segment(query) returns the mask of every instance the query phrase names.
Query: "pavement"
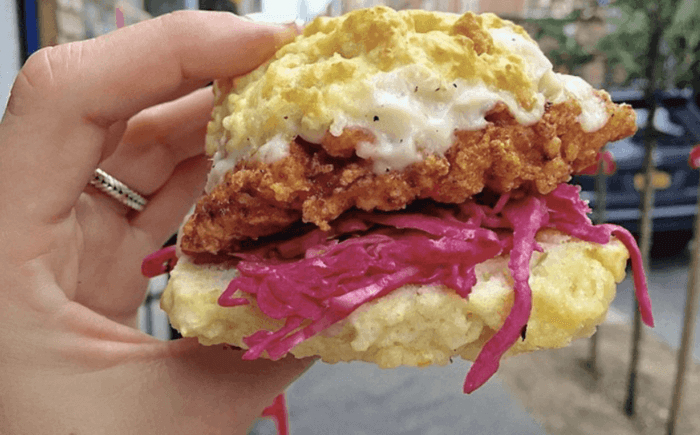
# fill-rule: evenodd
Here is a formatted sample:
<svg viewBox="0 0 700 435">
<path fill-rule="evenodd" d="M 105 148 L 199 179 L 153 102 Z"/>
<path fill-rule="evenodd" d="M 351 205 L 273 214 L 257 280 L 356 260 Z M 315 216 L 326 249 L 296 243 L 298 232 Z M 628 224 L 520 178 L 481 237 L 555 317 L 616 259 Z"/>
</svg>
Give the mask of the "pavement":
<svg viewBox="0 0 700 435">
<path fill-rule="evenodd" d="M 462 383 L 471 363 L 458 359 L 447 367 L 380 369 L 373 365 L 360 362 L 331 365 L 318 362 L 287 389 L 291 435 L 431 434 L 538 435 L 588 435 L 592 434 L 641 435 L 665 433 L 674 381 L 687 279 L 688 258 L 681 258 L 652 263 L 648 276 L 656 327 L 644 330 L 637 386 L 636 415 L 628 418 L 622 411 L 627 392 L 627 375 L 631 338 L 631 320 L 633 312 L 633 285 L 629 277 L 618 286 L 618 293 L 605 322 L 599 329 L 597 371 L 588 370 L 586 363 L 590 355 L 590 340 L 579 340 L 567 348 L 516 356 L 503 362 L 497 375 L 470 396 L 462 393 Z M 700 408 L 700 319 L 698 319 L 693 350 L 694 362 L 688 371 L 683 407 L 675 435 L 700 435 L 700 414 L 691 411 Z M 151 312 L 154 328 L 150 331 L 156 336 L 167 336 L 166 317 L 157 307 L 154 299 Z M 277 430 L 270 419 L 260 419 L 249 431 L 249 435 L 275 435 Z"/>
<path fill-rule="evenodd" d="M 448 367 L 430 367 L 421 369 L 405 367 L 389 370 L 382 370 L 371 364 L 358 362 L 333 365 L 317 363 L 287 390 L 291 434 L 326 435 L 414 434 L 420 435 L 461 434 L 513 434 L 534 435 L 545 434 L 543 427 L 522 405 L 500 378 L 493 379 L 471 395 L 464 395 L 461 388 L 470 363 L 463 361 L 456 361 Z M 251 433 L 258 435 L 275 434 L 274 425 L 257 425 Z"/>
<path fill-rule="evenodd" d="M 648 333 L 677 350 L 680 345 L 682 326 L 688 281 L 688 273 L 690 261 L 688 252 L 676 257 L 655 259 L 651 261 L 650 269 L 647 273 L 649 291 L 652 302 L 652 309 L 656 326 L 652 329 L 646 329 Z M 627 321 L 632 318 L 634 307 L 634 287 L 631 277 L 631 273 L 628 272 L 627 278 L 618 285 L 617 294 L 612 306 L 616 315 Z M 695 322 L 694 341 L 692 352 L 696 360 L 700 362 L 700 310 Z"/>
<path fill-rule="evenodd" d="M 546 433 L 554 435 L 653 435 L 666 434 L 676 369 L 676 352 L 667 344 L 649 332 L 643 334 L 636 384 L 634 415 L 629 417 L 623 411 L 628 394 L 628 376 L 632 330 L 628 323 L 609 323 L 602 324 L 598 332 L 598 350 L 595 371 L 590 370 L 590 340 L 579 340 L 566 348 L 550 351 L 537 352 L 506 361 L 500 375 L 514 396 L 528 405 L 530 413 L 541 422 Z M 675 427 L 675 435 L 700 435 L 700 393 L 700 365 L 696 360 L 687 370 L 683 406 Z"/>
<path fill-rule="evenodd" d="M 657 328 L 644 329 L 637 387 L 635 416 L 629 418 L 621 411 L 627 395 L 627 382 L 632 331 L 633 283 L 629 277 L 618 286 L 618 294 L 605 322 L 599 329 L 597 370 L 589 370 L 590 340 L 579 340 L 567 348 L 516 356 L 503 362 L 497 375 L 471 395 L 462 395 L 461 386 L 471 363 L 459 360 L 446 367 L 381 369 L 366 363 L 316 364 L 287 390 L 291 435 L 338 434 L 351 435 L 394 434 L 573 435 L 609 434 L 614 435 L 640 435 L 665 433 L 675 376 L 684 300 L 687 283 L 687 259 L 680 258 L 671 263 L 653 263 L 648 277 Z M 700 410 L 700 319 L 698 319 L 693 364 L 688 373 L 684 393 L 684 410 Z M 676 435 L 700 434 L 700 414 L 688 411 L 681 413 L 676 428 Z M 273 435 L 277 433 L 271 420 L 262 419 L 251 428 L 250 435 Z"/>
<path fill-rule="evenodd" d="M 630 351 L 631 327 L 625 316 L 613 308 L 610 318 L 599 328 L 597 370 L 589 370 L 590 340 L 579 340 L 567 348 L 516 356 L 503 362 L 497 375 L 471 395 L 461 394 L 461 387 L 470 363 L 458 360 L 446 367 L 381 369 L 366 363 L 316 364 L 287 390 L 291 435 L 338 434 L 348 435 L 393 434 L 435 435 L 442 434 L 527 435 L 588 435 L 599 434 L 622 435 L 648 435 L 665 433 L 675 374 L 676 353 L 667 343 L 650 333 L 644 333 L 637 385 L 636 415 L 628 418 L 622 411 L 627 392 L 627 374 Z M 700 414 L 689 411 L 700 409 L 700 365 L 696 360 L 688 372 L 683 409 L 676 430 L 677 435 L 700 434 Z M 262 419 L 251 428 L 249 435 L 273 435 L 277 432 L 271 420 Z"/>
</svg>

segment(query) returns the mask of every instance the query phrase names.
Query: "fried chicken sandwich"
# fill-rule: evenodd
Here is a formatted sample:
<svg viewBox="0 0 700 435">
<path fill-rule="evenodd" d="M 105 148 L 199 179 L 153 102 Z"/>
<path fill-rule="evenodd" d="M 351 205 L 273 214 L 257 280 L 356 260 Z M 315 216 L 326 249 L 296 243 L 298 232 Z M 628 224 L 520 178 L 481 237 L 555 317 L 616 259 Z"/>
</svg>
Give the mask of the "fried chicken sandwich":
<svg viewBox="0 0 700 435">
<path fill-rule="evenodd" d="M 273 59 L 244 77 L 215 83 L 216 102 L 205 143 L 213 164 L 204 194 L 181 227 L 176 250 L 178 261 L 161 302 L 174 327 L 185 336 L 196 336 L 204 345 L 229 344 L 247 349 L 245 359 L 318 356 L 328 362 L 363 360 L 383 366 L 447 364 L 456 355 L 474 361 L 463 388 L 470 393 L 495 373 L 502 355 L 566 346 L 573 338 L 590 336 L 603 320 L 631 255 L 644 322 L 653 323 L 637 246 L 629 233 L 613 225 L 592 225 L 577 187 L 566 184 L 572 174 L 594 164 L 603 145 L 635 133 L 635 114 L 629 106 L 614 104 L 606 92 L 595 90 L 581 78 L 555 73 L 551 64 L 523 28 L 490 14 L 451 14 L 422 11 L 399 11 L 378 7 L 313 21 L 295 41 L 281 48 Z M 144 263 L 147 274 L 159 273 L 168 252 L 153 255 Z"/>
</svg>

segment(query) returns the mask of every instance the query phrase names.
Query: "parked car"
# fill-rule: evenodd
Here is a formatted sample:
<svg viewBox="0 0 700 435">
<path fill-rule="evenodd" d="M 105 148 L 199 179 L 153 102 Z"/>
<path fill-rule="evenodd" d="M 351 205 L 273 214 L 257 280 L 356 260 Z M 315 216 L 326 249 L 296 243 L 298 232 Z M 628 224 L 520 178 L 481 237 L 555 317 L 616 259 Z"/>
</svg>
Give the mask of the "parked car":
<svg viewBox="0 0 700 435">
<path fill-rule="evenodd" d="M 651 120 L 657 132 L 657 146 L 653 158 L 655 170 L 653 181 L 655 188 L 655 205 L 652 213 L 654 237 L 653 251 L 664 254 L 681 252 L 692 236 L 700 176 L 687 164 L 691 148 L 700 143 L 700 110 L 694 101 L 692 93 L 683 91 L 664 92 L 658 94 L 658 108 L 653 120 L 649 119 L 649 110 L 640 91 L 611 92 L 613 101 L 629 103 L 636 110 L 638 131 L 634 136 L 609 144 L 607 149 L 612 155 L 616 168 L 607 178 L 606 210 L 605 220 L 622 226 L 634 233 L 638 233 L 640 193 L 644 183 L 643 162 L 645 154 L 644 134 Z M 590 207 L 595 207 L 595 175 L 576 175 L 571 183 L 582 185 L 582 197 L 590 202 Z"/>
</svg>

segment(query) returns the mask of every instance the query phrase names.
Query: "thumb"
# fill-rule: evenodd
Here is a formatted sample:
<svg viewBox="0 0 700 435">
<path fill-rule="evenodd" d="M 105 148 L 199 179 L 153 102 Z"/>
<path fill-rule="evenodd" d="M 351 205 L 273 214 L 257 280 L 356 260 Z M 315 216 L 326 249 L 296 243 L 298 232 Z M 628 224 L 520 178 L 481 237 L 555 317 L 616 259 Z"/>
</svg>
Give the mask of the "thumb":
<svg viewBox="0 0 700 435">
<path fill-rule="evenodd" d="M 186 415 L 192 417 L 185 422 L 193 426 L 186 433 L 199 433 L 201 419 L 205 419 L 207 430 L 219 429 L 212 433 L 221 433 L 224 427 L 228 433 L 246 433 L 250 425 L 262 412 L 289 385 L 312 365 L 315 359 L 311 358 L 299 359 L 289 356 L 278 361 L 262 359 L 251 361 L 241 359 L 245 350 L 233 349 L 225 345 L 209 346 L 200 346 L 196 339 L 182 339 L 170 343 L 171 353 L 168 358 L 156 364 L 155 382 L 159 387 L 158 397 L 150 401 L 155 408 L 154 413 L 160 412 L 163 423 L 178 422 L 172 433 L 183 430 L 181 407 L 187 409 Z M 162 415 L 163 409 L 162 403 L 171 403 L 169 409 L 173 414 L 168 416 Z M 179 406 L 172 406 L 175 400 Z"/>
<path fill-rule="evenodd" d="M 313 363 L 312 359 L 285 358 L 279 361 L 260 360 L 241 361 L 242 351 L 230 350 L 223 346 L 203 347 L 193 339 L 157 343 L 145 338 L 138 343 L 110 345 L 110 355 L 132 354 L 116 363 L 97 365 L 92 358 L 84 358 L 85 366 L 94 366 L 92 370 L 76 370 L 73 365 L 51 365 L 38 372 L 16 371 L 17 375 L 0 383 L 3 392 L 19 400 L 4 401 L 0 395 L 0 405 L 8 415 L 13 415 L 7 433 L 35 433 L 170 434 L 245 434 L 252 423 L 281 391 Z"/>
</svg>

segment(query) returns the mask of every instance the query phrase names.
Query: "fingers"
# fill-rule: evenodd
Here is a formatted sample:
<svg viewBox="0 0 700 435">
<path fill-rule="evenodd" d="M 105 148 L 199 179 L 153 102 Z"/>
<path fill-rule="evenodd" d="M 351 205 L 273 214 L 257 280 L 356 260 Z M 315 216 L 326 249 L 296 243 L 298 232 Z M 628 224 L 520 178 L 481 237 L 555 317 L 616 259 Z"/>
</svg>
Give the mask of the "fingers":
<svg viewBox="0 0 700 435">
<path fill-rule="evenodd" d="M 155 106 L 140 112 L 131 119 L 119 145 L 113 154 L 99 164 L 101 168 L 128 183 L 129 187 L 145 195 L 150 195 L 160 188 L 169 178 L 178 164 L 204 152 L 204 140 L 213 102 L 212 88 L 203 88 L 177 100 Z"/>
<path fill-rule="evenodd" d="M 72 115 L 79 113 L 84 118 L 101 125 L 128 118 L 143 109 L 184 94 L 215 78 L 237 76 L 252 70 L 273 55 L 276 49 L 296 35 L 296 28 L 252 23 L 227 13 L 180 11 L 128 27 L 96 39 L 56 47 L 52 50 L 43 50 L 27 62 L 20 75 L 23 79 L 22 95 L 13 96 L 9 104 L 11 113 L 26 114 L 40 108 L 61 108 Z M 61 96 L 58 101 L 52 96 Z"/>
<path fill-rule="evenodd" d="M 114 125 L 155 104 L 176 98 L 202 86 L 215 78 L 240 75 L 253 69 L 272 55 L 277 47 L 294 37 L 296 29 L 251 23 L 227 13 L 212 13 L 187 11 L 168 15 L 131 26 L 93 40 L 63 45 L 41 50 L 30 58 L 21 71 L 12 90 L 7 113 L 0 128 L 0 159 L 3 165 L 0 184 L 18 186 L 14 191 L 0 194 L 0 199 L 29 207 L 38 203 L 55 213 L 66 212 L 65 207 L 77 198 L 105 151 L 106 144 L 114 143 Z"/>
<path fill-rule="evenodd" d="M 163 342 L 112 322 L 73 303 L 61 306 L 47 323 L 48 333 L 29 329 L 32 346 L 24 346 L 18 354 L 19 361 L 26 359 L 13 392 L 17 403 L 33 403 L 32 407 L 10 406 L 19 422 L 32 429 L 29 433 L 104 433 L 105 421 L 116 429 L 107 433 L 176 433 L 199 434 L 219 433 L 244 434 L 249 426 L 281 391 L 313 364 L 314 360 L 288 357 L 278 361 L 261 360 L 245 361 L 241 359 L 243 351 L 231 350 L 223 346 L 202 346 L 193 338 Z M 40 363 L 35 357 L 36 349 L 43 350 Z"/>
<path fill-rule="evenodd" d="M 209 415 L 214 416 L 212 428 L 223 424 L 235 415 L 240 423 L 247 422 L 237 433 L 245 434 L 248 425 L 256 418 L 260 416 L 263 409 L 271 404 L 276 396 L 301 375 L 316 361 L 311 358 L 299 359 L 289 356 L 278 361 L 271 361 L 262 359 L 251 361 L 241 360 L 243 350 L 232 350 L 217 346 L 204 347 L 198 345 L 193 349 L 187 349 L 169 365 L 170 379 L 176 379 L 181 383 L 180 389 L 191 383 L 191 389 L 196 386 L 205 391 L 197 401 L 200 412 L 212 411 Z M 183 341 L 183 343 L 174 342 L 175 346 L 187 347 L 192 345 Z M 243 403 L 240 398 L 245 398 Z"/>
<path fill-rule="evenodd" d="M 182 222 L 182 218 L 188 211 L 191 206 L 202 193 L 206 179 L 206 175 L 210 167 L 210 162 L 205 156 L 199 155 L 186 160 L 177 166 L 167 184 L 151 198 L 144 210 L 135 214 L 131 221 L 133 226 L 149 233 L 158 246 L 162 246 L 171 235 L 175 233 Z"/>
</svg>

